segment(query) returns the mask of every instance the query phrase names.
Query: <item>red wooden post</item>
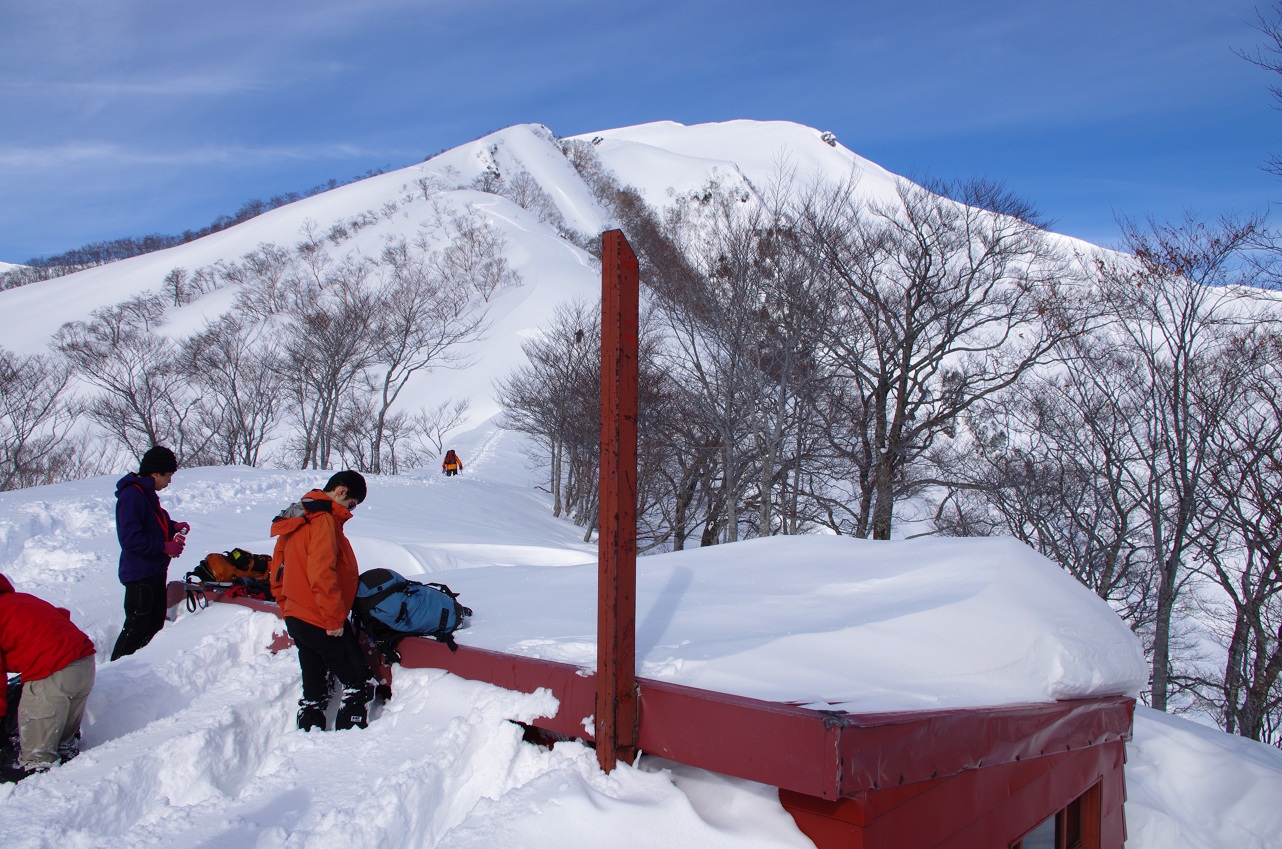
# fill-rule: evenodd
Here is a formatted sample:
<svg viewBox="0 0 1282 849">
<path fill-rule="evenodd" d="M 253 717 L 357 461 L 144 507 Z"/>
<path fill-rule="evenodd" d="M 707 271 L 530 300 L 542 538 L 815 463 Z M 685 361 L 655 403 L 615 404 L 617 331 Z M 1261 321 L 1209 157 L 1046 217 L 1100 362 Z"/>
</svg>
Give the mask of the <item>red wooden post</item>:
<svg viewBox="0 0 1282 849">
<path fill-rule="evenodd" d="M 618 759 L 630 763 L 635 759 L 637 724 L 637 687 L 635 675 L 635 644 L 638 304 L 639 273 L 637 260 L 621 230 L 610 230 L 602 235 L 601 413 L 598 554 L 597 691 L 595 709 L 595 734 L 598 760 L 604 772 L 612 771 Z"/>
</svg>

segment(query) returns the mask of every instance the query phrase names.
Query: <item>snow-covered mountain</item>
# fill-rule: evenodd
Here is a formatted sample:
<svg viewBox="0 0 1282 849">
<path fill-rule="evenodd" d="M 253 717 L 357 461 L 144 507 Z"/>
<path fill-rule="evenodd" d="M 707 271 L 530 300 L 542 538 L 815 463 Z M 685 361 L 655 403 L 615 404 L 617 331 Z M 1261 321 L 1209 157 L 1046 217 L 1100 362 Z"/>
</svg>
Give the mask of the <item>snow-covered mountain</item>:
<svg viewBox="0 0 1282 849">
<path fill-rule="evenodd" d="M 552 131 L 541 125 L 516 125 L 434 156 L 423 163 L 355 182 L 274 210 L 191 243 L 0 293 L 0 313 L 25 317 L 5 336 L 3 347 L 22 354 L 44 351 L 60 326 L 144 292 L 165 292 L 167 275 L 175 269 L 194 271 L 236 261 L 265 244 L 291 248 L 309 233 L 319 235 L 330 254 L 378 256 L 389 238 L 426 236 L 430 243 L 443 247 L 442 221 L 470 212 L 491 225 L 506 241 L 506 258 L 523 283 L 498 294 L 490 306 L 491 330 L 465 351 L 475 362 L 467 371 L 440 370 L 414 378 L 405 403 L 409 407 L 446 398 L 472 398 L 472 423 L 488 419 L 497 409 L 490 396 L 491 383 L 521 359 L 520 342 L 548 320 L 556 306 L 573 297 L 594 298 L 599 295 L 599 267 L 591 255 L 573 243 L 575 238 L 589 239 L 616 225 L 568 160 Z M 858 192 L 874 200 L 892 201 L 897 177 L 816 130 L 789 122 L 734 121 L 692 126 L 663 122 L 586 134 L 573 140 L 588 142 L 599 161 L 622 185 L 636 188 L 651 205 L 662 210 L 678 197 L 715 181 L 724 186 L 767 187 L 785 172 L 800 186 L 818 178 L 836 182 L 853 178 Z M 232 284 L 168 311 L 162 332 L 179 339 L 230 310 L 239 286 Z M 518 205 L 522 188 L 534 185 L 540 202 Z M 484 191 L 488 174 L 505 188 Z M 1085 246 L 1066 237 L 1052 236 L 1071 246 Z"/>
<path fill-rule="evenodd" d="M 365 732 L 306 736 L 292 727 L 299 672 L 291 655 L 272 656 L 264 648 L 276 623 L 266 615 L 218 608 L 179 618 L 138 655 L 100 666 L 80 760 L 0 792 L 0 842 L 15 846 L 364 846 L 527 846 L 807 846 L 769 789 L 647 759 L 603 777 L 583 747 L 560 745 L 550 752 L 524 746 L 507 720 L 547 709 L 538 696 L 514 695 L 428 671 L 405 672 L 399 693 Z M 478 613 L 460 641 L 591 665 L 593 548 L 581 542 L 582 529 L 554 518 L 526 463 L 528 443 L 493 426 L 492 384 L 522 360 L 520 345 L 567 299 L 597 297 L 599 266 L 582 244 L 614 223 L 547 127 L 526 124 L 504 130 L 411 166 L 303 200 L 187 245 L 0 293 L 6 348 L 25 354 L 43 351 L 60 326 L 143 292 L 164 290 L 169 273 L 232 263 L 266 243 L 289 247 L 311 234 L 333 253 L 377 256 L 390 237 L 437 239 L 452 216 L 475 215 L 507 240 L 504 256 L 522 283 L 494 294 L 486 339 L 469 344 L 472 366 L 416 376 L 408 405 L 471 398 L 470 421 L 452 436 L 468 470 L 451 481 L 426 472 L 372 479 L 370 497 L 349 529 L 363 567 L 387 566 L 449 582 Z M 1099 600 L 1033 552 L 1004 540 L 877 543 L 815 537 L 764 540 L 649 558 L 641 569 L 642 674 L 761 697 L 883 710 L 1137 693 L 1146 675 L 1135 639 Z M 1282 753 L 1142 710 L 1130 754 L 1129 847 L 1271 846 L 1282 825 L 1272 801 L 1282 789 Z M 783 122 L 738 121 L 689 127 L 666 122 L 583 135 L 603 165 L 657 207 L 706 184 L 765 186 L 784 168 L 799 178 L 856 179 L 860 192 L 889 200 L 897 178 L 813 129 Z M 19 588 L 68 607 L 104 657 L 121 623 L 110 477 L 0 494 L 0 568 Z M 317 480 L 318 474 L 237 468 L 182 470 L 162 498 L 176 518 L 193 523 L 188 552 L 266 548 L 270 516 Z M 162 332 L 182 338 L 232 308 L 238 285 L 230 283 L 168 310 Z M 803 616 L 772 624 L 752 597 L 786 561 Z M 531 591 L 548 594 L 549 604 L 529 605 Z"/>
</svg>

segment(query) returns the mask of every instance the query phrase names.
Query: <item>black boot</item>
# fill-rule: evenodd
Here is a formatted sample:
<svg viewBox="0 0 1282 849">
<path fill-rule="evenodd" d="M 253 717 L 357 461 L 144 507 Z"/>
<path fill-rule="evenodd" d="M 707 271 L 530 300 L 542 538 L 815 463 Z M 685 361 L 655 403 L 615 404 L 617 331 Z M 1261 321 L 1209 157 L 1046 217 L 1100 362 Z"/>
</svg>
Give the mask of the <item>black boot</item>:
<svg viewBox="0 0 1282 849">
<path fill-rule="evenodd" d="M 60 763 L 65 764 L 76 757 L 80 754 L 79 743 L 82 733 L 78 730 L 72 739 L 64 743 L 60 742 L 57 748 Z"/>
<path fill-rule="evenodd" d="M 0 783 L 16 783 L 32 775 L 44 773 L 50 769 L 49 765 L 43 765 L 36 767 L 25 767 L 16 762 L 0 764 Z"/>
<path fill-rule="evenodd" d="M 300 699 L 299 704 L 300 708 L 297 715 L 297 724 L 299 729 L 305 731 L 316 729 L 324 731 L 326 727 L 326 719 L 323 705 L 319 702 Z"/>
<path fill-rule="evenodd" d="M 367 704 L 373 696 L 373 689 L 371 685 L 367 684 L 361 687 L 352 689 L 344 689 L 342 702 L 335 720 L 335 730 L 346 730 L 354 727 L 364 729 L 368 726 L 367 713 Z"/>
</svg>

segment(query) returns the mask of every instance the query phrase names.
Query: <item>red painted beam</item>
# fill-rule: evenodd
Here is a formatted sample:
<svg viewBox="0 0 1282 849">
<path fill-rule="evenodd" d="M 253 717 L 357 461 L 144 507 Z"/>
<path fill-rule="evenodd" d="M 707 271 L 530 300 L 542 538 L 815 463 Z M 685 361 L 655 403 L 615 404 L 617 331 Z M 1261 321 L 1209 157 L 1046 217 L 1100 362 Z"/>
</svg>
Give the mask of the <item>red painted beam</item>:
<svg viewBox="0 0 1282 849">
<path fill-rule="evenodd" d="M 600 376 L 600 467 L 599 480 L 597 654 L 595 721 L 598 763 L 608 773 L 618 760 L 633 762 L 637 745 L 637 688 L 635 674 L 636 518 L 639 270 L 637 260 L 621 230 L 610 230 L 602 235 L 601 371 Z"/>
<path fill-rule="evenodd" d="M 1011 763 L 1129 739 L 1135 700 L 1123 697 L 946 711 L 858 714 L 825 711 L 699 689 L 665 681 L 638 679 L 640 710 L 637 744 L 640 750 L 689 765 L 769 784 L 822 799 L 855 798 L 861 793 L 931 780 L 977 768 Z M 439 668 L 463 677 L 526 693 L 547 687 L 560 702 L 556 715 L 533 720 L 534 727 L 591 742 L 595 739 L 583 723 L 595 710 L 595 677 L 592 672 L 571 664 L 521 656 L 460 644 L 456 653 L 430 638 L 405 638 L 398 646 L 405 668 Z M 230 602 L 279 615 L 276 604 L 233 598 Z"/>
<path fill-rule="evenodd" d="M 1009 845 L 1047 817 L 1082 798 L 1085 849 L 1122 849 L 1125 838 L 1124 741 L 1130 738 L 1134 700 L 1123 697 L 974 709 L 865 714 L 825 711 L 708 691 L 663 681 L 639 679 L 638 749 L 670 760 L 779 787 L 781 802 L 819 849 L 904 849 Z M 551 734 L 594 742 L 586 721 L 595 708 L 597 693 L 594 672 L 573 665 L 462 645 L 454 652 L 434 640 L 407 637 L 398 645 L 404 667 L 437 669 L 525 693 L 546 687 L 559 700 L 554 715 L 534 719 L 532 725 Z M 280 615 L 274 603 L 211 594 L 209 598 Z M 170 603 L 182 602 L 182 584 L 169 585 Z M 271 645 L 274 651 L 289 645 L 283 634 Z M 391 669 L 382 669 L 381 678 L 390 685 Z"/>
</svg>

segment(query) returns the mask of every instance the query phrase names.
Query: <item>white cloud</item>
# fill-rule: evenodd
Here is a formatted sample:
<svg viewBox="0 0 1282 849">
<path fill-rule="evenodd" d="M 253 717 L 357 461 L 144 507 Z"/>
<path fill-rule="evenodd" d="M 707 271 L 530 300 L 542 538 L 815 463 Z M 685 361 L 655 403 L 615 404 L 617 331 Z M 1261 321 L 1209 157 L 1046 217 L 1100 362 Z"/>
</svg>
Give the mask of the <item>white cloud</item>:
<svg viewBox="0 0 1282 849">
<path fill-rule="evenodd" d="M 283 161 L 363 158 L 385 156 L 387 152 L 344 143 L 269 146 L 213 145 L 175 150 L 157 150 L 102 143 L 72 143 L 51 146 L 27 147 L 0 147 L 0 168 L 23 169 L 39 168 L 52 169 L 69 166 L 114 167 L 132 165 L 159 165 L 192 166 L 219 164 L 260 164 Z"/>
</svg>

